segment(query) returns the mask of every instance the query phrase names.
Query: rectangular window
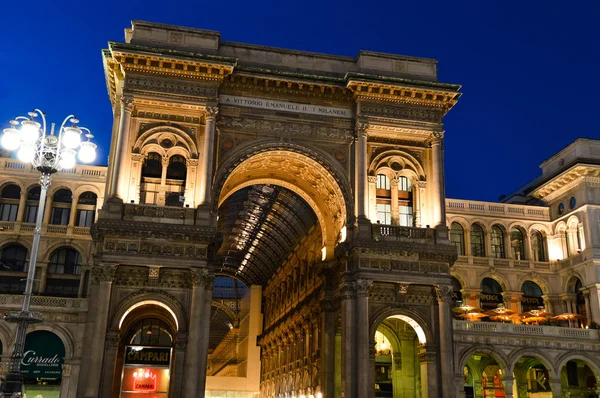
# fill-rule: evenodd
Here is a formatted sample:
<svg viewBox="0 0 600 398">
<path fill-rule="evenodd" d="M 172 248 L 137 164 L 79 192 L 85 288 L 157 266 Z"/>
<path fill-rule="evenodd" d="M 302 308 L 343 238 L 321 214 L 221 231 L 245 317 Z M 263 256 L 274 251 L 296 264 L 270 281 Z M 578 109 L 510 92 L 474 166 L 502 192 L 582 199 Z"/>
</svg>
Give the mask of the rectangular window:
<svg viewBox="0 0 600 398">
<path fill-rule="evenodd" d="M 36 205 L 27 205 L 25 211 L 24 218 L 24 222 L 29 223 L 35 223 L 36 221 L 37 214 L 38 210 L 38 206 Z"/>
<path fill-rule="evenodd" d="M 18 204 L 0 204 L 0 221 L 16 221 L 18 209 Z"/>
<path fill-rule="evenodd" d="M 377 219 L 378 223 L 387 225 L 391 225 L 391 204 L 384 204 L 378 203 L 377 206 Z"/>
<path fill-rule="evenodd" d="M 52 207 L 52 214 L 50 223 L 54 225 L 68 225 L 69 223 L 70 213 L 70 209 L 66 208 L 58 208 L 54 207 L 53 209 Z"/>
<path fill-rule="evenodd" d="M 76 225 L 80 227 L 86 227 L 90 228 L 94 221 L 95 210 L 78 210 L 77 212 L 77 216 Z"/>
<path fill-rule="evenodd" d="M 390 190 L 390 183 L 389 179 L 386 175 L 380 174 L 378 176 L 377 174 L 377 179 L 376 188 L 379 189 Z"/>
<path fill-rule="evenodd" d="M 400 205 L 399 208 L 399 226 L 413 227 L 413 210 L 412 206 L 404 206 Z"/>
</svg>

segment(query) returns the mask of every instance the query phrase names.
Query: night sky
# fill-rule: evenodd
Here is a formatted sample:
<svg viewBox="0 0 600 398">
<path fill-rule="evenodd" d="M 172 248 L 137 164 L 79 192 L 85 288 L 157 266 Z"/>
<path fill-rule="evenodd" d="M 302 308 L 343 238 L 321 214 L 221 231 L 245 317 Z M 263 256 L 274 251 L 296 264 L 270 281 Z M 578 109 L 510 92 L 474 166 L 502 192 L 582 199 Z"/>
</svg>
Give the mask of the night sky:
<svg viewBox="0 0 600 398">
<path fill-rule="evenodd" d="M 51 122 L 60 123 L 68 113 L 73 113 L 94 132 L 101 149 L 98 163 L 105 164 L 112 121 L 112 114 L 102 69 L 101 50 L 110 41 L 124 41 L 123 29 L 130 26 L 130 20 L 137 19 L 220 31 L 222 40 L 352 56 L 361 49 L 439 59 L 439 81 L 461 84 L 463 95 L 457 106 L 445 117 L 446 197 L 492 201 L 515 190 L 540 174 L 539 164 L 578 137 L 600 138 L 597 121 L 600 85 L 597 74 L 600 69 L 600 1 L 528 1 L 500 2 L 478 1 L 297 1 L 157 1 L 153 0 L 55 1 L 42 0 L 24 1 L 6 0 L 3 4 L 3 20 L 0 26 L 2 70 L 0 81 L 0 127 L 7 127 L 10 119 L 37 107 L 47 113 Z"/>
</svg>

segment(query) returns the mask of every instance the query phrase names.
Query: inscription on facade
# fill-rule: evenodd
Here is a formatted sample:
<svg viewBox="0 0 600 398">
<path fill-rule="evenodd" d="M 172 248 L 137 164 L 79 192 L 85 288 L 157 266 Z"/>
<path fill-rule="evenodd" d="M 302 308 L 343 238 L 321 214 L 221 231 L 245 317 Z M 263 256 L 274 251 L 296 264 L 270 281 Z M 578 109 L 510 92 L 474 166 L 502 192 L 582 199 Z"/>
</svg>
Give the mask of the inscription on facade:
<svg viewBox="0 0 600 398">
<path fill-rule="evenodd" d="M 248 107 L 282 111 L 288 111 L 308 114 L 312 114 L 344 118 L 352 118 L 353 114 L 352 110 L 348 108 L 336 107 L 297 103 L 267 99 L 245 97 L 226 95 L 220 95 L 219 99 L 219 103 L 225 105 L 231 105 Z"/>
</svg>

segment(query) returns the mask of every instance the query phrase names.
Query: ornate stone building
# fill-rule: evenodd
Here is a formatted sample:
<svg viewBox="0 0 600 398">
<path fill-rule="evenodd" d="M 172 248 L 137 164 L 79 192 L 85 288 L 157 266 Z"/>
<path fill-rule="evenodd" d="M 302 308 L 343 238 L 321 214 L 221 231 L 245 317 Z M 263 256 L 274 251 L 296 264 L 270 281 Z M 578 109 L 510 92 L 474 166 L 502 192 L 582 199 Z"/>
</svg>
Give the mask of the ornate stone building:
<svg viewBox="0 0 600 398">
<path fill-rule="evenodd" d="M 600 142 L 580 140 L 543 164 L 544 176 L 500 204 L 444 199 L 442 117 L 458 102 L 460 86 L 438 82 L 435 60 L 361 51 L 355 58 L 300 52 L 222 41 L 218 32 L 136 21 L 126 32 L 125 43 L 111 42 L 103 54 L 108 93 L 115 114 L 108 167 L 78 167 L 56 176 L 46 211 L 33 305 L 44 313 L 44 321 L 29 332 L 28 348 L 35 356 L 57 358 L 47 370 L 25 362 L 28 392 L 63 397 L 389 397 L 524 396 L 539 394 L 586 396 L 600 368 L 598 332 L 593 329 L 453 320 L 451 309 L 457 302 L 490 308 L 502 301 L 515 310 L 544 305 L 552 312 L 581 312 L 584 326 L 600 320 L 594 249 L 600 247 L 596 203 L 600 203 L 597 172 Z M 0 171 L 0 307 L 4 310 L 18 308 L 34 219 L 36 173 L 5 153 Z M 1 360 L 7 360 L 14 332 L 9 324 L 0 323 Z"/>
</svg>

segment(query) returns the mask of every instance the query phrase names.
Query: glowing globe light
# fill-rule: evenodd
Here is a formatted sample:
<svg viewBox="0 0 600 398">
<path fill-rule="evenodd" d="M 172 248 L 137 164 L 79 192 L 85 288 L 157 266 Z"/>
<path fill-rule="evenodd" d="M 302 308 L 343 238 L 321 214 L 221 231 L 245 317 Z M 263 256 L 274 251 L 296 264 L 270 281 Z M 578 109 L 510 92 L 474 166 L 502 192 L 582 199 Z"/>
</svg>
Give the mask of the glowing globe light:
<svg viewBox="0 0 600 398">
<path fill-rule="evenodd" d="M 12 128 L 7 128 L 3 130 L 3 135 L 1 139 L 1 144 L 6 150 L 13 151 L 19 148 L 21 143 L 20 134 L 19 130 Z"/>
<path fill-rule="evenodd" d="M 23 162 L 29 163 L 33 161 L 35 157 L 35 153 L 36 153 L 34 145 L 29 143 L 23 143 L 17 154 L 18 159 L 22 161 Z"/>
<path fill-rule="evenodd" d="M 81 162 L 86 163 L 90 163 L 94 161 L 96 157 L 96 149 L 97 145 L 89 141 L 81 142 L 78 154 L 78 156 Z"/>
<path fill-rule="evenodd" d="M 59 166 L 63 169 L 70 169 L 74 167 L 76 163 L 76 153 L 74 150 L 70 149 L 64 149 L 61 155 L 59 162 Z"/>
<path fill-rule="evenodd" d="M 21 139 L 25 142 L 34 143 L 39 138 L 40 134 L 40 123 L 36 122 L 32 120 L 25 120 L 21 122 L 21 127 L 20 131 L 21 135 Z"/>
<path fill-rule="evenodd" d="M 64 127 L 62 135 L 62 145 L 67 148 L 71 149 L 75 149 L 80 145 L 81 141 L 81 130 L 75 126 L 70 127 Z"/>
</svg>

